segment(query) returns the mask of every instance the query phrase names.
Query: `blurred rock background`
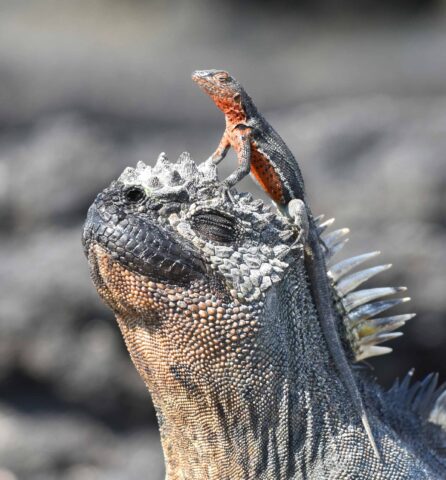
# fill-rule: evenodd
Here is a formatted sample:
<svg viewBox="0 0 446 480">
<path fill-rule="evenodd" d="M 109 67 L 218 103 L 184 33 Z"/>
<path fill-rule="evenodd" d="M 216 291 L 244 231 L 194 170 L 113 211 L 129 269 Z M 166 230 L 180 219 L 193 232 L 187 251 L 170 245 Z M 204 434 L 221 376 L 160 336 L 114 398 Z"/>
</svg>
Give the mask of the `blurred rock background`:
<svg viewBox="0 0 446 480">
<path fill-rule="evenodd" d="M 351 226 L 352 233 L 347 255 L 380 248 L 383 262 L 394 262 L 394 268 L 375 283 L 407 285 L 414 300 L 408 309 L 420 314 L 405 330 L 405 337 L 392 343 L 396 353 L 371 362 L 383 386 L 415 365 L 417 376 L 435 370 L 446 380 L 445 348 L 446 342 L 446 4 L 439 0 L 315 0 L 207 2 L 203 0 L 76 0 L 0 0 L 0 480 L 164 479 L 162 459 L 151 401 L 129 360 L 112 314 L 101 304 L 91 284 L 80 242 L 81 225 L 94 196 L 124 169 L 140 160 L 151 163 L 162 150 L 173 160 L 186 149 L 198 160 L 205 159 L 217 145 L 223 128 L 223 116 L 189 79 L 195 68 L 225 67 L 245 84 L 258 105 L 300 159 L 314 211 L 335 215 L 339 226 Z M 221 169 L 224 176 L 234 165 L 233 154 Z M 262 195 L 249 179 L 242 186 Z"/>
</svg>

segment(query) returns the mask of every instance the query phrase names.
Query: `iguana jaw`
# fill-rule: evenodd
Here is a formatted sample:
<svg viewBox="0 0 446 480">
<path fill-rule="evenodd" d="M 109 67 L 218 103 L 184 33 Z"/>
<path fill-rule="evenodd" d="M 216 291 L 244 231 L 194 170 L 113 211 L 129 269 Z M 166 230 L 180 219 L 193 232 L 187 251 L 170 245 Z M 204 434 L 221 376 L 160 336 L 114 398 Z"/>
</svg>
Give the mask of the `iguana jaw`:
<svg viewBox="0 0 446 480">
<path fill-rule="evenodd" d="M 155 281 L 186 283 L 204 276 L 206 270 L 202 261 L 184 241 L 180 246 L 166 230 L 156 224 L 156 222 L 146 218 L 141 222 L 136 216 L 130 221 L 118 213 L 110 214 L 105 200 L 99 196 L 95 203 L 90 207 L 84 229 L 82 239 L 86 256 L 90 255 L 90 247 L 95 244 L 99 245 L 106 251 L 110 253 L 111 258 L 119 260 L 122 265 L 127 266 L 134 271 L 144 275 Z"/>
</svg>

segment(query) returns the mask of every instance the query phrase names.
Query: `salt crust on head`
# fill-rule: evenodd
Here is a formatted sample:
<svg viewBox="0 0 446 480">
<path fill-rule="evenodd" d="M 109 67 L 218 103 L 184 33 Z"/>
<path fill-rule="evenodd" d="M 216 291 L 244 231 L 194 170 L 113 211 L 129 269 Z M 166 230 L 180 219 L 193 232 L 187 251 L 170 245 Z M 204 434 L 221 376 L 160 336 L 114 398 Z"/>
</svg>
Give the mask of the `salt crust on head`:
<svg viewBox="0 0 446 480">
<path fill-rule="evenodd" d="M 161 198 L 166 195 L 179 194 L 183 191 L 188 195 L 188 201 L 179 213 L 171 214 L 167 219 L 170 226 L 196 247 L 212 269 L 222 274 L 228 284 L 231 295 L 241 301 L 250 301 L 261 298 L 272 285 L 280 281 L 284 273 L 289 266 L 285 259 L 290 252 L 297 247 L 293 242 L 295 230 L 289 220 L 269 208 L 261 200 L 254 200 L 251 194 L 234 192 L 234 202 L 229 202 L 227 197 L 217 188 L 221 185 L 218 179 L 217 168 L 212 162 L 207 161 L 198 165 L 193 161 L 188 153 L 183 153 L 176 163 L 169 162 L 165 154 L 161 153 L 154 167 L 138 162 L 136 168 L 127 167 L 118 179 L 126 185 L 137 185 L 143 187 L 147 195 Z M 251 232 L 238 244 L 220 245 L 200 236 L 192 229 L 190 218 L 199 211 L 218 210 L 235 215 L 242 229 Z"/>
</svg>

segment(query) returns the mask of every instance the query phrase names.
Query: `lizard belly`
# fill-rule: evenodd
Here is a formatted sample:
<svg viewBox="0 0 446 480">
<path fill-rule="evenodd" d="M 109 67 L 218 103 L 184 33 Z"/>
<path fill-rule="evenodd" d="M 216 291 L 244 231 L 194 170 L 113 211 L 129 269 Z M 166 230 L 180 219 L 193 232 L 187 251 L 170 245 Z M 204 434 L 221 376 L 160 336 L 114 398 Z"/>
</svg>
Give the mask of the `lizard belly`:
<svg viewBox="0 0 446 480">
<path fill-rule="evenodd" d="M 282 182 L 279 176 L 265 155 L 258 150 L 255 143 L 251 143 L 251 173 L 260 185 L 272 198 L 276 202 L 280 204 L 285 204 L 284 193 L 282 186 Z"/>
</svg>

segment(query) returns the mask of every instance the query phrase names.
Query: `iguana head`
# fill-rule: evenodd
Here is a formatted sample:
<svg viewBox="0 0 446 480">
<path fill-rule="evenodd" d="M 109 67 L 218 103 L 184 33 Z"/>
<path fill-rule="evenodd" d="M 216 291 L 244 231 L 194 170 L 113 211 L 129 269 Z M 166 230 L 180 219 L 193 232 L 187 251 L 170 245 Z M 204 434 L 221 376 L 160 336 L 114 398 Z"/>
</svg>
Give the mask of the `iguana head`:
<svg viewBox="0 0 446 480">
<path fill-rule="evenodd" d="M 254 201 L 250 194 L 233 193 L 234 203 L 220 191 L 215 166 L 209 163 L 198 166 L 184 153 L 179 162 L 171 165 L 162 154 L 154 168 L 139 164 L 136 169 L 128 168 L 120 178 L 99 194 L 89 211 L 83 234 L 83 242 L 90 265 L 92 277 L 99 293 L 129 330 L 125 334 L 131 353 L 136 344 L 148 343 L 149 347 L 135 360 L 144 371 L 149 384 L 158 367 L 168 376 L 163 381 L 182 388 L 208 382 L 207 388 L 224 383 L 246 393 L 254 388 L 252 383 L 244 385 L 240 378 L 258 370 L 268 367 L 268 354 L 256 349 L 258 334 L 272 337 L 279 326 L 272 321 L 262 325 L 261 318 L 265 303 L 273 301 L 275 289 L 286 273 L 290 256 L 299 258 L 302 246 L 295 242 L 297 232 L 287 219 L 271 212 L 261 201 Z M 215 381 L 221 375 L 221 383 Z"/>
<path fill-rule="evenodd" d="M 214 295 L 223 295 L 235 302 L 249 303 L 260 300 L 274 283 L 278 282 L 288 265 L 284 259 L 290 252 L 296 230 L 286 219 L 273 213 L 260 201 L 254 201 L 250 194 L 236 194 L 236 201 L 232 202 L 220 191 L 215 166 L 209 163 L 198 166 L 184 153 L 177 164 L 170 164 L 162 153 L 154 169 L 141 163 L 135 169 L 129 168 L 114 182 L 99 195 L 89 210 L 83 237 L 86 254 L 93 260 L 99 251 L 104 251 L 111 261 L 132 272 L 157 283 L 187 289 L 194 285 L 205 283 L 210 290 L 216 289 Z M 113 307 L 124 302 L 124 297 L 104 278 L 100 286 L 113 291 Z"/>
</svg>

